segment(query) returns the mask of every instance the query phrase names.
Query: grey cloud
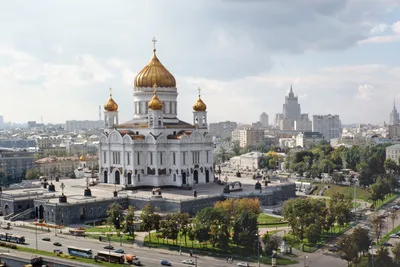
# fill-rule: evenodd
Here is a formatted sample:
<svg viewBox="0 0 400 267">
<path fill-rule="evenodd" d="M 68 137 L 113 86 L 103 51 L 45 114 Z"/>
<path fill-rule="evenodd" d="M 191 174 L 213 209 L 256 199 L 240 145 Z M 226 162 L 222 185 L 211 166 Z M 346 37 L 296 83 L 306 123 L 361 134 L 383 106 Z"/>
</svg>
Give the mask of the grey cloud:
<svg viewBox="0 0 400 267">
<path fill-rule="evenodd" d="M 386 0 L 377 1 L 369 0 L 300 0 L 236 1 L 222 0 L 186 1 L 182 0 L 134 1 L 118 1 L 114 2 L 94 0 L 61 2 L 48 0 L 39 2 L 9 1 L 3 4 L 4 8 L 0 12 L 0 27 L 2 39 L 11 40 L 20 50 L 33 52 L 45 61 L 63 60 L 67 62 L 73 60 L 73 56 L 79 54 L 89 54 L 106 59 L 113 57 L 127 59 L 131 64 L 131 69 L 138 73 L 151 56 L 151 39 L 154 35 L 159 39 L 158 48 L 160 58 L 165 65 L 172 65 L 171 71 L 177 73 L 190 76 L 197 75 L 209 78 L 226 79 L 237 78 L 266 71 L 272 67 L 273 55 L 281 53 L 301 53 L 312 50 L 317 51 L 344 49 L 367 37 L 370 29 L 367 22 L 375 22 L 389 6 L 395 5 L 396 1 Z M 62 55 L 57 55 L 51 48 L 58 45 L 62 46 L 64 51 Z M 227 44 L 221 46 L 221 38 L 227 38 Z"/>
</svg>

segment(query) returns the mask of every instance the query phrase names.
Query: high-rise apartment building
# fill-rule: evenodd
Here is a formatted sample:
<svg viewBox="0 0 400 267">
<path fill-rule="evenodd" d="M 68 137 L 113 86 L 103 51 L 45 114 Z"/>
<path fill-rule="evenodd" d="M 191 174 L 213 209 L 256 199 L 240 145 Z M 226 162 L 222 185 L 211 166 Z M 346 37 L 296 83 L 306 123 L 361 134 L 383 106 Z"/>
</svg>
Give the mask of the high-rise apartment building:
<svg viewBox="0 0 400 267">
<path fill-rule="evenodd" d="M 313 132 L 317 132 L 321 133 L 324 137 L 325 140 L 329 142 L 331 139 L 340 137 L 341 133 L 341 122 L 339 118 L 339 115 L 333 115 L 329 114 L 327 115 L 315 115 L 313 116 L 312 129 Z"/>
<path fill-rule="evenodd" d="M 228 138 L 232 136 L 232 131 L 233 131 L 237 128 L 237 124 L 236 122 L 226 121 L 225 122 L 211 123 L 209 125 L 209 132 L 211 136 L 223 138 Z"/>
<path fill-rule="evenodd" d="M 242 148 L 247 147 L 260 147 L 265 145 L 264 136 L 264 130 L 255 129 L 251 128 L 246 128 L 244 129 L 238 129 L 232 132 L 232 141 L 235 142 L 239 142 L 239 146 Z"/>
<path fill-rule="evenodd" d="M 260 115 L 259 120 L 260 124 L 261 122 L 262 127 L 266 128 L 267 127 L 269 126 L 269 119 L 268 115 L 264 112 Z"/>
</svg>

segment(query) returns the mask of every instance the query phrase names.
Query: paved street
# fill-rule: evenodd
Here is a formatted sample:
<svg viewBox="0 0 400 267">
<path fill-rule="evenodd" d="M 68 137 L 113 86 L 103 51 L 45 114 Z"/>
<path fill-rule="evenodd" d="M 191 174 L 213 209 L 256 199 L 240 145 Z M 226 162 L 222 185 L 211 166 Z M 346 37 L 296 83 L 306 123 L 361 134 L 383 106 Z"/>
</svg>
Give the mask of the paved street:
<svg viewBox="0 0 400 267">
<path fill-rule="evenodd" d="M 84 248 L 89 248 L 93 249 L 94 253 L 101 250 L 104 251 L 104 248 L 109 242 L 99 242 L 98 240 L 81 237 L 75 237 L 67 235 L 59 235 L 55 236 L 54 232 L 49 232 L 37 231 L 37 239 L 35 230 L 20 228 L 14 228 L 8 231 L 2 230 L 3 231 L 25 235 L 27 246 L 32 248 L 36 248 L 36 239 L 37 241 L 39 251 L 40 250 L 52 251 L 57 248 L 62 250 L 67 255 L 67 246 L 74 246 Z M 175 266 L 188 266 L 182 263 L 182 260 L 192 258 L 186 254 L 181 255 L 177 252 L 165 250 L 145 248 L 134 245 L 123 244 L 120 247 L 119 243 L 111 242 L 115 249 L 121 248 L 125 250 L 125 253 L 134 254 L 140 259 L 145 266 L 160 266 L 160 261 L 163 259 L 170 261 Z M 216 258 L 204 256 L 198 256 L 198 266 L 213 266 L 217 267 L 230 266 L 236 266 L 237 260 L 232 264 Z M 52 243 L 57 241 L 61 243 L 63 247 L 54 247 Z M 51 242 L 41 240 L 45 237 L 51 237 Z M 251 264 L 251 266 L 256 266 L 256 264 Z"/>
</svg>

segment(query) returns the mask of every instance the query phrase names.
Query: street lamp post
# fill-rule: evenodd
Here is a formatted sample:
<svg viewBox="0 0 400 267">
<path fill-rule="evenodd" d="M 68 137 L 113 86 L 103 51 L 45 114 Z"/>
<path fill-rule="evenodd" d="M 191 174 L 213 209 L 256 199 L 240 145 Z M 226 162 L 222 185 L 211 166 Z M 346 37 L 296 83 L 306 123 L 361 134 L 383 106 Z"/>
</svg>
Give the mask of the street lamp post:
<svg viewBox="0 0 400 267">
<path fill-rule="evenodd" d="M 355 179 L 353 179 L 354 187 L 354 211 L 355 213 L 357 209 L 356 200 L 356 190 L 357 180 Z"/>
<path fill-rule="evenodd" d="M 374 260 L 373 255 L 374 257 L 373 251 L 373 247 L 372 242 L 370 246 L 369 246 L 371 253 L 371 266 L 374 267 Z"/>
<path fill-rule="evenodd" d="M 37 223 L 36 221 L 35 228 L 35 234 L 36 246 L 36 250 L 38 250 L 38 244 L 37 229 Z"/>
<path fill-rule="evenodd" d="M 259 237 L 259 233 L 257 230 L 257 253 L 258 263 L 258 267 L 260 267 L 260 242 Z"/>
<path fill-rule="evenodd" d="M 308 256 L 305 256 L 305 258 L 304 267 L 309 267 L 308 262 Z"/>
</svg>

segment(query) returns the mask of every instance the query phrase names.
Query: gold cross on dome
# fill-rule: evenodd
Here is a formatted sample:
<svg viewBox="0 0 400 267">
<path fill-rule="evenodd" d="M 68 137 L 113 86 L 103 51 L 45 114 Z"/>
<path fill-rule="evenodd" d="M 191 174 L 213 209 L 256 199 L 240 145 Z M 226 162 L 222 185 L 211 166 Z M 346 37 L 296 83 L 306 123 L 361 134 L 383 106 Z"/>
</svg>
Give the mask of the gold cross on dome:
<svg viewBox="0 0 400 267">
<path fill-rule="evenodd" d="M 156 43 L 157 41 L 155 37 L 154 36 L 152 40 L 153 44 L 153 49 L 156 50 Z"/>
<path fill-rule="evenodd" d="M 110 93 L 110 98 L 112 95 L 112 87 L 111 86 L 109 87 Z"/>
<path fill-rule="evenodd" d="M 199 86 L 198 91 L 198 95 L 200 98 L 201 94 L 201 88 Z"/>
</svg>

